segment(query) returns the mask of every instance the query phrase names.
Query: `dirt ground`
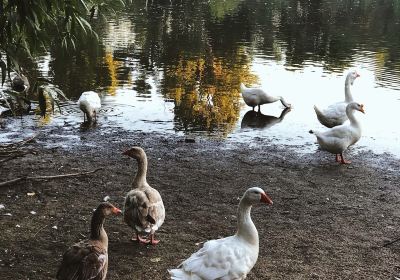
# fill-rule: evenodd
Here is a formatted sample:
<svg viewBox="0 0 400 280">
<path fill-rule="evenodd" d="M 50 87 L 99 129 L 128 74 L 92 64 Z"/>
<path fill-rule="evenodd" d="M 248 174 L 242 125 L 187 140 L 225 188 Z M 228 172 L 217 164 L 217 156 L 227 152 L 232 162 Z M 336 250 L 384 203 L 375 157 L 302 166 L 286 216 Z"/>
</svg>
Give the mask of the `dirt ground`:
<svg viewBox="0 0 400 280">
<path fill-rule="evenodd" d="M 54 279 L 63 252 L 71 245 L 87 236 L 92 211 L 105 196 L 110 196 L 113 203 L 120 208 L 136 171 L 136 162 L 121 155 L 121 151 L 133 145 L 140 145 L 146 150 L 149 159 L 148 182 L 162 194 L 167 213 L 165 222 L 157 236 L 161 241 L 156 247 L 139 245 L 130 241 L 131 231 L 123 222 L 121 217 L 110 217 L 104 224 L 109 237 L 109 268 L 108 279 L 168 279 L 167 269 L 175 267 L 199 248 L 204 241 L 230 235 L 235 232 L 238 200 L 247 188 L 253 186 L 262 187 L 274 201 L 273 206 L 259 205 L 253 208 L 252 217 L 261 237 L 259 259 L 247 279 L 395 279 L 400 276 L 400 241 L 387 246 L 385 244 L 400 237 L 400 189 L 400 161 L 388 155 L 378 155 L 365 151 L 352 150 L 347 158 L 353 160 L 352 165 L 338 165 L 333 156 L 321 151 L 303 154 L 298 152 L 302 147 L 275 146 L 257 139 L 251 145 L 213 140 L 197 139 L 195 143 L 186 143 L 181 136 L 126 132 L 116 129 L 102 135 L 94 131 L 79 132 L 73 147 L 55 147 L 62 138 L 48 137 L 50 132 L 42 134 L 32 143 L 26 144 L 25 149 L 36 152 L 4 163 L 0 167 L 1 182 L 25 175 L 53 175 L 86 171 L 101 167 L 97 173 L 80 177 L 20 182 L 0 188 L 0 202 L 4 207 L 0 212 L 0 279 Z"/>
</svg>

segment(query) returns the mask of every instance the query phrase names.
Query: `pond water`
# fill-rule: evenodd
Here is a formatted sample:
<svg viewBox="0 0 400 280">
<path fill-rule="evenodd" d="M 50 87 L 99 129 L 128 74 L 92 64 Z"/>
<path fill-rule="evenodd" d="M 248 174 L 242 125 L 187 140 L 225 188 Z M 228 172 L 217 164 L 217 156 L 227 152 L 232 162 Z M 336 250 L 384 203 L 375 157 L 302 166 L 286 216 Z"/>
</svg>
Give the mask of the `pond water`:
<svg viewBox="0 0 400 280">
<path fill-rule="evenodd" d="M 55 48 L 37 59 L 31 70 L 32 75 L 47 77 L 61 88 L 71 100 L 76 100 L 82 91 L 93 90 L 101 92 L 103 107 L 96 130 L 106 126 L 122 127 L 127 130 L 152 131 L 218 139 L 225 141 L 250 141 L 255 138 L 278 144 L 301 146 L 301 151 L 316 151 L 315 137 L 307 132 L 311 129 L 324 130 L 313 110 L 314 103 L 321 108 L 344 99 L 344 79 L 348 71 L 356 68 L 360 75 L 351 88 L 354 99 L 365 105 L 366 114 L 356 113 L 363 126 L 363 136 L 357 144 L 357 149 L 369 149 L 377 153 L 388 152 L 400 157 L 400 130 L 396 122 L 400 117 L 400 3 L 396 0 L 364 1 L 257 1 L 253 0 L 161 1 L 135 1 L 121 13 L 93 22 L 102 42 L 89 41 L 79 43 L 75 53 L 66 55 Z M 239 82 L 252 86 L 260 86 L 273 95 L 280 95 L 293 105 L 293 110 L 285 111 L 279 102 L 261 106 L 261 115 L 255 116 L 241 99 Z M 72 105 L 64 108 L 63 114 L 55 114 L 46 126 L 68 123 L 67 129 L 77 127 L 84 116 Z M 1 136 L 3 142 L 18 129 L 14 126 Z"/>
</svg>

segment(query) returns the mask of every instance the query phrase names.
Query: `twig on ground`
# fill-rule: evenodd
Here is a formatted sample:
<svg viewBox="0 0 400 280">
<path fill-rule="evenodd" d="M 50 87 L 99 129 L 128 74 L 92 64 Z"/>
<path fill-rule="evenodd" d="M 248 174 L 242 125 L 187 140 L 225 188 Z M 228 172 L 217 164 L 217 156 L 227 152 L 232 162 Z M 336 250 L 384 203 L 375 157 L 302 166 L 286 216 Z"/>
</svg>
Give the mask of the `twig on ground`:
<svg viewBox="0 0 400 280">
<path fill-rule="evenodd" d="M 16 158 L 25 156 L 25 155 L 29 153 L 22 153 L 24 154 L 19 154 L 7 157 L 7 158 L 0 160 L 0 164 L 14 159 Z"/>
<path fill-rule="evenodd" d="M 17 146 L 17 147 L 25 145 L 25 144 L 30 142 L 36 138 L 40 133 L 37 133 L 31 137 L 15 143 L 10 143 L 5 145 L 1 145 L 0 148 L 4 149 L 6 148 L 13 147 Z"/>
<path fill-rule="evenodd" d="M 63 174 L 59 175 L 45 176 L 28 176 L 16 178 L 8 181 L 2 182 L 0 183 L 0 187 L 2 187 L 24 180 L 43 180 L 56 179 L 70 177 L 76 177 L 91 174 L 96 172 L 102 169 L 103 168 L 97 168 L 97 169 L 90 171 L 75 173 Z"/>
<path fill-rule="evenodd" d="M 381 247 L 386 247 L 391 245 L 399 241 L 400 241 L 400 238 L 397 238 L 397 239 L 390 241 L 382 245 L 384 246 Z"/>
<path fill-rule="evenodd" d="M 48 226 L 49 225 L 46 225 L 42 227 L 33 235 L 33 238 L 35 238 L 38 233 Z"/>
</svg>

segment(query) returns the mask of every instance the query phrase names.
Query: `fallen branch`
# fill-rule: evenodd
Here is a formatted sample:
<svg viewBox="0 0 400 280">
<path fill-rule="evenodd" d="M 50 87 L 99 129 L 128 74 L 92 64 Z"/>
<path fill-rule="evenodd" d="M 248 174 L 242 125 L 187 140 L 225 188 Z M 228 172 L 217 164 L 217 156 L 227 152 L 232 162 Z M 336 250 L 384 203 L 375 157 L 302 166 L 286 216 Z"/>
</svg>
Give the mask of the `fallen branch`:
<svg viewBox="0 0 400 280">
<path fill-rule="evenodd" d="M 63 174 L 59 175 L 45 176 L 28 176 L 16 178 L 8 181 L 2 182 L 0 183 L 0 187 L 2 187 L 24 180 L 43 180 L 56 179 L 70 177 L 76 177 L 91 174 L 96 172 L 102 169 L 103 168 L 97 168 L 97 169 L 90 171 L 75 173 Z"/>
<path fill-rule="evenodd" d="M 17 146 L 20 146 L 25 145 L 25 144 L 30 142 L 35 139 L 35 138 L 39 136 L 40 133 L 38 133 L 29 138 L 20 142 L 14 144 Z"/>
<path fill-rule="evenodd" d="M 10 156 L 4 159 L 0 160 L 0 164 L 14 159 L 16 158 L 25 156 L 25 155 L 29 153 L 25 153 L 23 154 L 19 154 Z"/>
<path fill-rule="evenodd" d="M 15 143 L 5 144 L 7 145 L 0 146 L 2 148 L 8 148 L 14 146 L 21 146 L 25 145 L 25 144 L 30 142 L 36 138 L 40 133 L 38 133 L 29 138 Z"/>
</svg>

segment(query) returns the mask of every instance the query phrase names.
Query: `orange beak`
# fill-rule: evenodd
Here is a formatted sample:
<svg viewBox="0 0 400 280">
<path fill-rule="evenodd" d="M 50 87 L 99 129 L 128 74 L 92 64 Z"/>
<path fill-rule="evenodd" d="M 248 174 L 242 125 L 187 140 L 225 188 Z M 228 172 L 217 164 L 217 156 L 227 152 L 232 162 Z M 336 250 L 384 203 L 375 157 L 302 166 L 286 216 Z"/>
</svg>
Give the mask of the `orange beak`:
<svg viewBox="0 0 400 280">
<path fill-rule="evenodd" d="M 115 207 L 114 207 L 112 211 L 113 211 L 114 214 L 121 214 L 122 212 L 119 208 Z"/>
<path fill-rule="evenodd" d="M 272 205 L 273 203 L 272 199 L 267 195 L 264 193 L 262 195 L 261 193 L 261 198 L 260 202 L 261 202 Z"/>
<path fill-rule="evenodd" d="M 360 107 L 362 108 L 360 108 L 360 112 L 364 113 L 365 115 L 364 106 L 362 103 Z"/>
</svg>

